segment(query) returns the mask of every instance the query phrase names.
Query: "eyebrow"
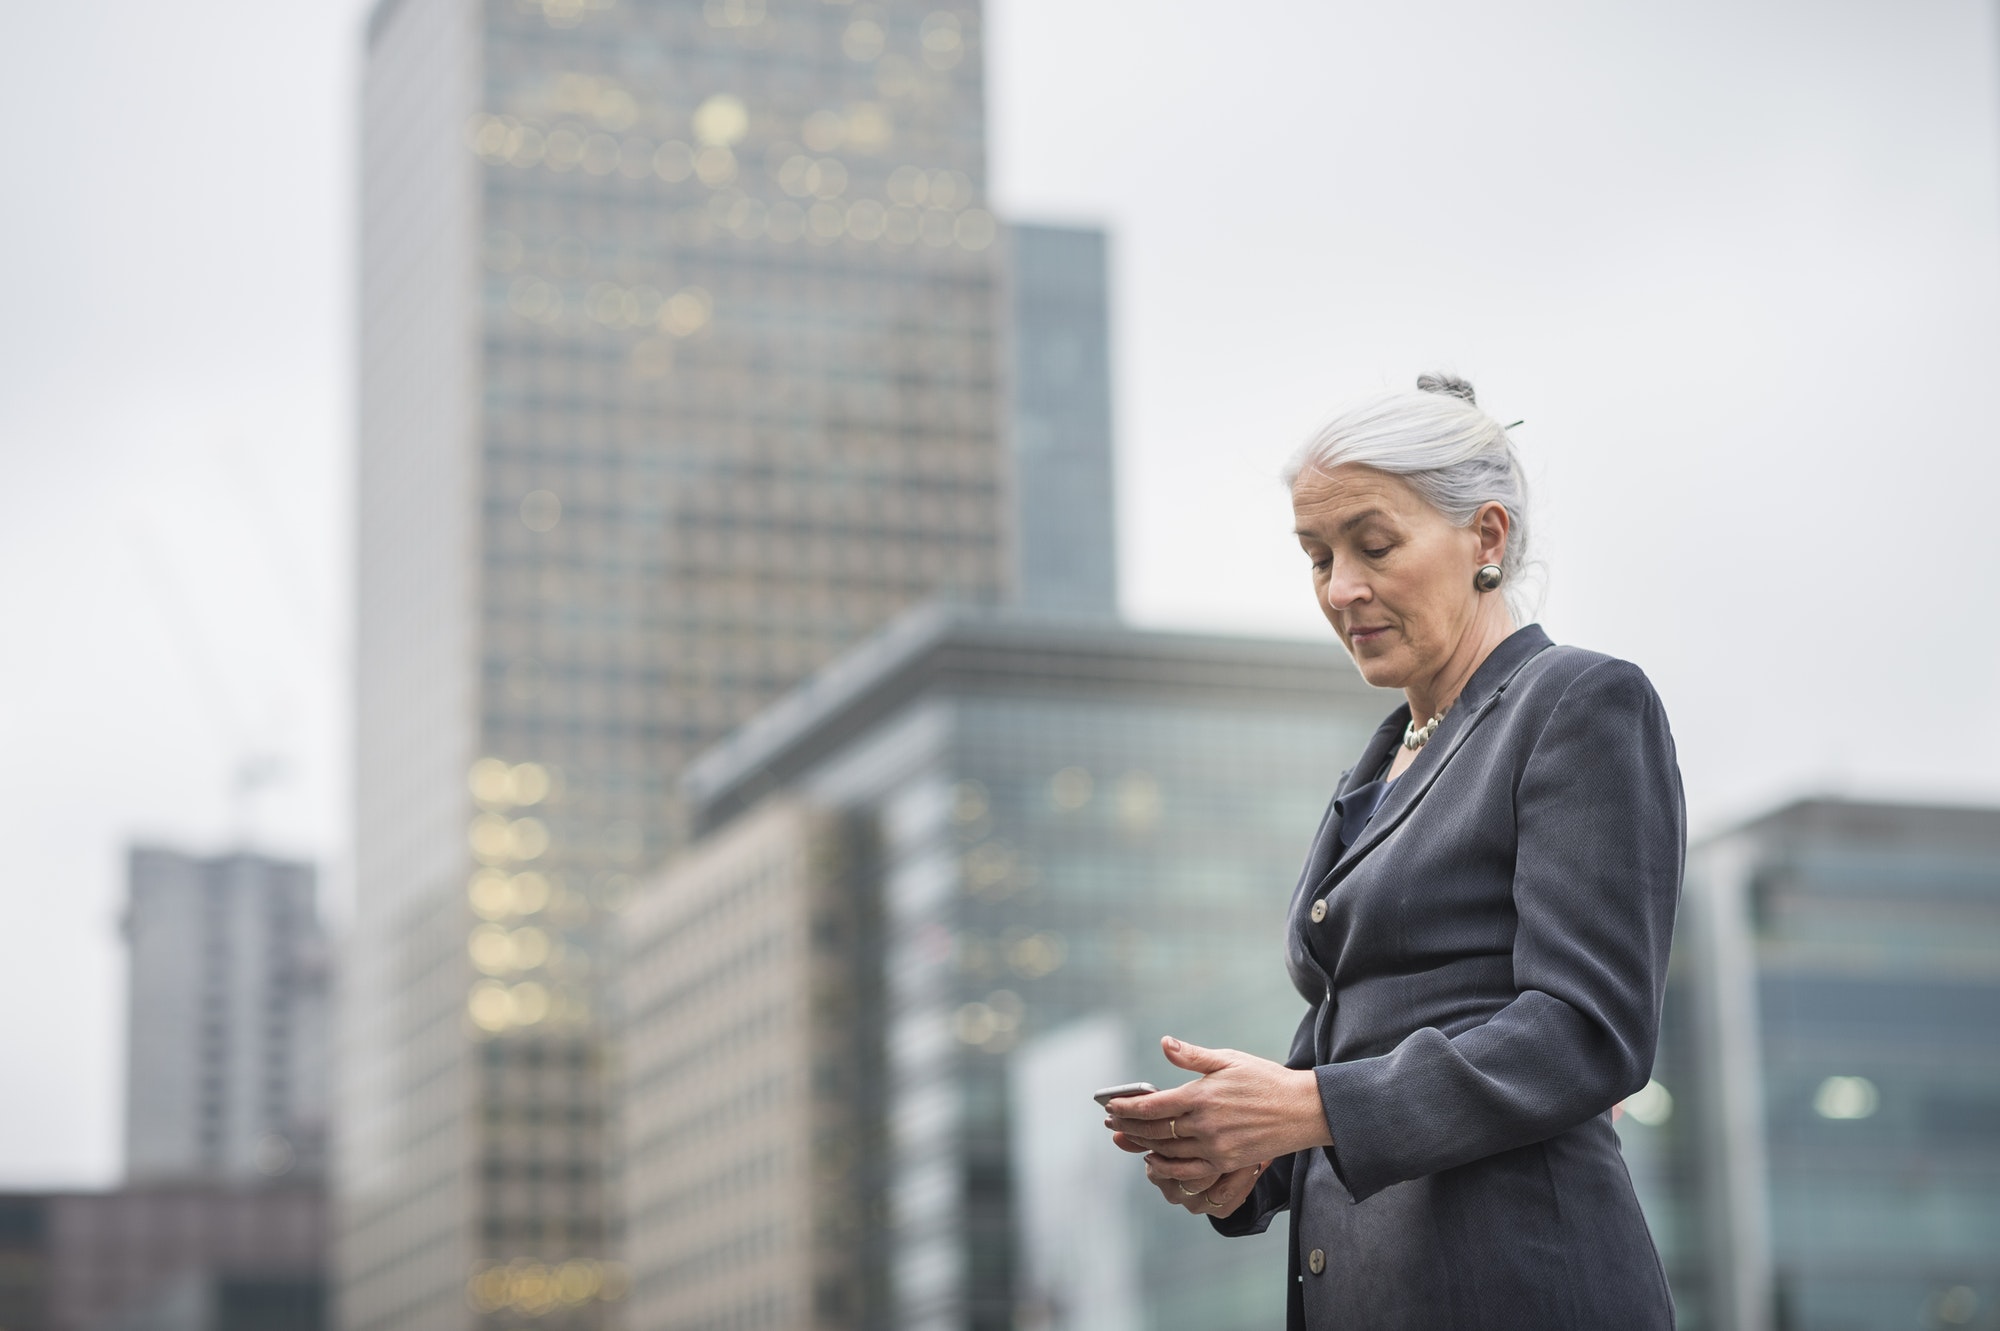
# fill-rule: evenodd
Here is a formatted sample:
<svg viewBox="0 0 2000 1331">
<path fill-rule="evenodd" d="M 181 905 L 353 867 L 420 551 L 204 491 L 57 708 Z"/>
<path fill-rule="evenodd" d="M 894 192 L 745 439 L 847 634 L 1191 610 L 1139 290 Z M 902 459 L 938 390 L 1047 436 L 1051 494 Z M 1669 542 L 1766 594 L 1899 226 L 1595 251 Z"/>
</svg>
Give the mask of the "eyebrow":
<svg viewBox="0 0 2000 1331">
<path fill-rule="evenodd" d="M 1344 534 L 1371 519 L 1385 516 L 1384 512 L 1378 508 L 1372 508 L 1350 517 L 1340 524 L 1339 533 Z M 1294 534 L 1300 536 L 1309 536 L 1315 534 L 1304 529 L 1295 528 Z"/>
</svg>

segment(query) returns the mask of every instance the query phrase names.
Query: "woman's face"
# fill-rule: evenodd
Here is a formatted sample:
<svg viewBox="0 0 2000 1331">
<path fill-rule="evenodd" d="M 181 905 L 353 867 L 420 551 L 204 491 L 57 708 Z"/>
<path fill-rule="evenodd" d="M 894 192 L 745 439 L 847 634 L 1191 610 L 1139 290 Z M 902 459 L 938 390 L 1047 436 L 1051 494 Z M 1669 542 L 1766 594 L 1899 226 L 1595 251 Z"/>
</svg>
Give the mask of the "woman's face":
<svg viewBox="0 0 2000 1331">
<path fill-rule="evenodd" d="M 1504 548 L 1505 516 L 1500 504 L 1487 505 L 1466 528 L 1455 527 L 1401 478 L 1353 463 L 1326 472 L 1303 470 L 1292 489 L 1297 539 L 1311 561 L 1318 604 L 1370 685 L 1399 689 L 1435 676 L 1467 636 L 1483 607 L 1472 578 L 1481 563 L 1498 562 L 1497 549 Z M 1499 512 L 1498 546 L 1493 542 L 1493 511 Z"/>
</svg>

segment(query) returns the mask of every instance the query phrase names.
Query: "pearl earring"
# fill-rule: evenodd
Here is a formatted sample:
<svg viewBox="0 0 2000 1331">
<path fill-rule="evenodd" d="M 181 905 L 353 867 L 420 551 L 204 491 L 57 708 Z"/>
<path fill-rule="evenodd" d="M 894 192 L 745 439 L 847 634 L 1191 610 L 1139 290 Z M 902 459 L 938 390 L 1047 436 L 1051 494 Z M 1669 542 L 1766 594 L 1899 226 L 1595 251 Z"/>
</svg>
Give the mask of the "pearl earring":
<svg viewBox="0 0 2000 1331">
<path fill-rule="evenodd" d="M 1474 584 L 1480 592 L 1489 592 L 1499 588 L 1503 578 L 1503 571 L 1500 565 L 1489 563 L 1481 566 L 1475 573 Z"/>
</svg>

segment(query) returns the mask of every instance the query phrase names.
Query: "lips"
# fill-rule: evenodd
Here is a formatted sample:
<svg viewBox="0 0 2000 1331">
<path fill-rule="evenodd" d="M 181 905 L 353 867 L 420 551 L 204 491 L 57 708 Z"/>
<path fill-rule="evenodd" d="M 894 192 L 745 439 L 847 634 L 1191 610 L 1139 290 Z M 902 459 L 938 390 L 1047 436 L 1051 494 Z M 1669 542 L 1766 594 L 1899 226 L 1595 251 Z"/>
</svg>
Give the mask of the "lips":
<svg viewBox="0 0 2000 1331">
<path fill-rule="evenodd" d="M 1351 627 L 1348 632 L 1350 642 L 1359 645 L 1373 642 L 1378 640 L 1388 632 L 1389 626 L 1385 625 L 1377 626 Z"/>
</svg>

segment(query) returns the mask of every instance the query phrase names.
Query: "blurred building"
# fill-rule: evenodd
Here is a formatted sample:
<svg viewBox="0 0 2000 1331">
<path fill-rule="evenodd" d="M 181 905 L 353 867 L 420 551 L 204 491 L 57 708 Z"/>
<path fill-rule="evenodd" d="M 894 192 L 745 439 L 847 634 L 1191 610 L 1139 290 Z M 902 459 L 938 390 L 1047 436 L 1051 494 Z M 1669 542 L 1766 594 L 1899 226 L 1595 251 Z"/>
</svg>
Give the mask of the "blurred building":
<svg viewBox="0 0 2000 1331">
<path fill-rule="evenodd" d="M 317 912 L 313 866 L 242 852 L 204 858 L 155 847 L 135 847 L 129 855 L 127 904 L 123 922 L 129 961 L 125 1135 L 127 1179 L 136 1184 L 203 1180 L 242 1183 L 291 1174 L 318 1175 L 324 1166 L 329 1038 L 327 947 Z"/>
<path fill-rule="evenodd" d="M 321 1331 L 326 1325 L 325 1259 L 328 1235 L 324 1192 L 317 1186 L 279 1182 L 248 1190 L 205 1184 L 162 1185 L 95 1194 L 0 1194 L 0 1326 L 9 1331 Z"/>
<path fill-rule="evenodd" d="M 153 846 L 130 851 L 124 930 L 129 955 L 125 1188 L 102 1193 L 0 1194 L 0 1327 L 10 1331 L 319 1331 L 326 1326 L 328 1227 L 324 1184 L 329 1036 L 327 948 L 318 916 L 314 867 L 246 852 L 202 858 Z"/>
<path fill-rule="evenodd" d="M 1688 1331 L 1870 1331 L 1886 1328 L 2000 1328 L 2000 810 L 1817 799 L 1791 804 L 1702 843 L 1692 851 L 1654 1085 L 1631 1103 L 1619 1126 Z"/>
<path fill-rule="evenodd" d="M 629 1244 L 637 1325 L 994 1329 L 1023 1325 L 1116 1331 L 1086 1317 L 1104 1289 L 1139 1292 L 1131 1324 L 1167 1331 L 1266 1328 L 1283 1319 L 1284 1238 L 1227 1241 L 1151 1196 L 1136 1166 L 1119 1172 L 1097 1216 L 1039 1163 L 1107 1151 L 1091 1090 L 1124 1079 L 1181 1080 L 1157 1053 L 1161 1033 L 1283 1056 L 1301 1007 L 1281 964 L 1282 916 L 1306 846 L 1340 769 L 1389 709 L 1332 646 L 1129 630 L 1101 620 L 929 609 L 907 616 L 710 752 L 689 773 L 699 840 L 691 855 L 645 886 L 630 918 L 626 1038 Z"/>
<path fill-rule="evenodd" d="M 1011 428 L 1016 518 L 1015 583 L 1018 602 L 1031 609 L 1111 615 L 1117 604 L 1107 239 L 1102 230 L 1038 225 L 1008 226 L 1012 348 Z"/>
<path fill-rule="evenodd" d="M 977 3 L 768 4 L 761 0 L 379 0 L 368 22 L 361 156 L 355 925 L 343 978 L 338 1161 L 342 1322 L 353 1329 L 501 1325 L 597 1327 L 622 1288 L 608 1254 L 606 935 L 634 874 L 676 846 L 684 825 L 678 781 L 684 762 L 907 605 L 933 597 L 994 600 L 1008 579 L 998 227 L 986 208 L 981 26 Z"/>
<path fill-rule="evenodd" d="M 636 945 L 624 977 L 633 1133 L 626 1145 L 627 1247 L 640 1258 L 629 1322 L 646 1328 L 871 1326 L 882 1304 L 879 941 L 868 879 L 873 863 L 866 822 L 780 797 L 703 841 L 653 890 L 642 891 L 626 921 Z"/>
</svg>

